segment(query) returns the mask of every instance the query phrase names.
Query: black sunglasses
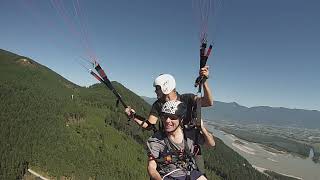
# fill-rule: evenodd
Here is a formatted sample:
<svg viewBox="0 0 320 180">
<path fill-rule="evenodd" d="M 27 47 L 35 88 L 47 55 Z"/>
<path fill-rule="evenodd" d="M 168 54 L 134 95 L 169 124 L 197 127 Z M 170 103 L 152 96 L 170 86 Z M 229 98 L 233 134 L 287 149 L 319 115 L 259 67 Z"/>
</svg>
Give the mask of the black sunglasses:
<svg viewBox="0 0 320 180">
<path fill-rule="evenodd" d="M 163 120 L 167 120 L 165 119 L 170 118 L 172 120 L 178 120 L 180 117 L 178 115 L 170 114 L 163 114 L 159 117 Z"/>
</svg>

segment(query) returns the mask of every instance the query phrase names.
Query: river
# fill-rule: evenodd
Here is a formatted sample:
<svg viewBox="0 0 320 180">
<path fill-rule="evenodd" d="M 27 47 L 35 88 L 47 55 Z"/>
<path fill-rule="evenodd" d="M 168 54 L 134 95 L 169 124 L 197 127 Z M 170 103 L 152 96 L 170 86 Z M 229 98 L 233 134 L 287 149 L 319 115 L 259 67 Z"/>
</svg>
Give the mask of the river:
<svg viewBox="0 0 320 180">
<path fill-rule="evenodd" d="M 271 152 L 264 149 L 260 144 L 248 142 L 244 140 L 238 138 L 231 134 L 228 134 L 222 131 L 216 129 L 212 126 L 208 124 L 208 129 L 213 132 L 214 136 L 220 138 L 223 142 L 249 161 L 253 165 L 262 169 L 265 168 L 273 171 L 279 173 L 288 175 L 307 180 L 320 180 L 320 163 L 317 164 L 312 161 L 311 158 L 302 158 L 298 156 L 293 155 L 289 153 L 283 153 L 285 152 L 279 153 Z M 241 141 L 236 144 L 235 140 Z"/>
</svg>

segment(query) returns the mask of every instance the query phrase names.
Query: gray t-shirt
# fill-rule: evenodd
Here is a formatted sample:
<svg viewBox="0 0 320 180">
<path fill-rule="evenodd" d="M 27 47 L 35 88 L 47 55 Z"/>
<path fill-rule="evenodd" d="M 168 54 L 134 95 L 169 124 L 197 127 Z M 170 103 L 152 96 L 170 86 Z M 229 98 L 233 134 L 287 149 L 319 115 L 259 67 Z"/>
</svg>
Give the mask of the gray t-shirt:
<svg viewBox="0 0 320 180">
<path fill-rule="evenodd" d="M 161 158 L 167 154 L 168 147 L 166 143 L 165 144 L 166 135 L 163 133 L 158 131 L 158 132 L 148 139 L 147 143 L 148 149 L 148 155 L 156 159 Z M 184 130 L 185 136 L 187 140 L 187 144 L 188 148 L 192 154 L 196 153 L 195 150 L 195 145 L 196 135 L 198 134 L 198 145 L 200 145 L 204 144 L 204 138 L 202 134 L 199 134 L 197 132 L 194 128 L 188 130 Z M 182 169 L 174 164 L 165 164 L 164 166 L 167 168 L 159 169 L 158 168 L 158 172 L 159 172 L 161 176 L 163 176 L 177 169 Z M 175 177 L 186 176 L 188 172 L 184 169 L 176 171 L 174 173 L 170 174 L 171 177 Z M 179 149 L 183 148 L 186 150 L 184 146 L 184 143 L 179 144 L 175 144 L 171 142 L 174 145 Z M 158 167 L 159 168 L 159 164 Z"/>
</svg>

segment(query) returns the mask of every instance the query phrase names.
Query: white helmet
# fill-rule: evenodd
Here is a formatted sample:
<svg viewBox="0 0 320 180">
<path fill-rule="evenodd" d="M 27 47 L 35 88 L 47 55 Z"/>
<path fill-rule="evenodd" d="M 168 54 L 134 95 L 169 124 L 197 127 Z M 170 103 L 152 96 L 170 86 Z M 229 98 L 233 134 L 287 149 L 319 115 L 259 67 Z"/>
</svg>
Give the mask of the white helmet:
<svg viewBox="0 0 320 180">
<path fill-rule="evenodd" d="M 169 74 L 163 74 L 159 76 L 155 79 L 153 86 L 155 86 L 153 87 L 159 86 L 161 87 L 161 91 L 166 95 L 170 93 L 170 92 L 176 88 L 176 84 L 175 80 L 173 76 Z"/>
</svg>

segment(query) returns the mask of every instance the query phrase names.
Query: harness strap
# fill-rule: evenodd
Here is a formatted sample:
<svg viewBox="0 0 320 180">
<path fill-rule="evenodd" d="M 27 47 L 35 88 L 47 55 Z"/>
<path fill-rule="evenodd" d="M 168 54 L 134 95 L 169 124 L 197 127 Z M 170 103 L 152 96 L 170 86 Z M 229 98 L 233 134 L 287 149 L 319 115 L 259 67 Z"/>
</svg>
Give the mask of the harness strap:
<svg viewBox="0 0 320 180">
<path fill-rule="evenodd" d="M 142 127 L 144 123 L 147 123 L 148 127 L 147 125 L 146 130 L 153 130 L 154 133 L 158 132 L 157 131 L 157 129 L 154 124 L 151 124 L 149 120 L 144 120 L 143 123 L 142 122 L 140 126 Z"/>
<path fill-rule="evenodd" d="M 192 154 L 190 149 L 187 143 L 187 139 L 184 132 L 184 149 L 182 150 L 178 149 L 170 140 L 168 137 L 165 137 L 164 139 L 165 143 L 167 146 L 167 150 L 169 151 L 165 156 L 165 157 L 158 158 L 156 161 L 163 164 L 176 164 L 180 162 L 181 164 L 181 161 L 183 165 L 186 170 L 191 172 L 194 169 L 198 169 L 197 165 L 194 158 L 194 154 Z"/>
<path fill-rule="evenodd" d="M 148 120 L 145 118 L 141 116 L 134 113 L 134 115 L 133 113 L 130 117 L 129 115 L 129 121 L 132 119 L 136 118 L 144 122 L 140 123 L 142 124 L 138 124 L 142 127 L 144 124 L 145 123 L 147 123 L 148 127 L 147 125 L 146 130 L 153 130 L 154 134 L 155 132 L 156 134 L 157 130 L 154 124 L 150 123 L 149 120 Z"/>
</svg>

